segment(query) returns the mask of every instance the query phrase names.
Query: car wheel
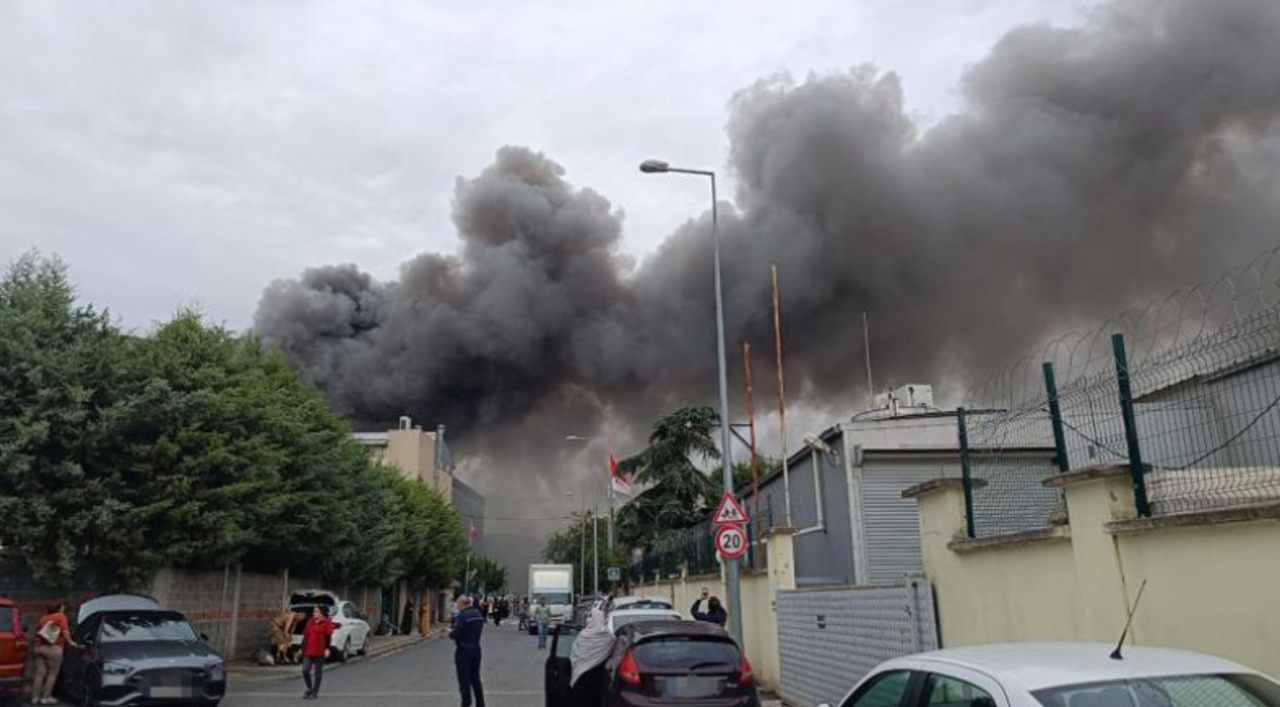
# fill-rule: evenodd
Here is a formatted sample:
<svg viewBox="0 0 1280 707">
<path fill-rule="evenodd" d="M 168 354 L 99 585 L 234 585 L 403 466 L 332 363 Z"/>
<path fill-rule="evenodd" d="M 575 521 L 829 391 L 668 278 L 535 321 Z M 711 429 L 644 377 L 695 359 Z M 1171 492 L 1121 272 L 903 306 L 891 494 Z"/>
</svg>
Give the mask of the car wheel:
<svg viewBox="0 0 1280 707">
<path fill-rule="evenodd" d="M 351 640 L 349 636 L 344 643 L 339 655 L 339 662 L 345 663 L 349 660 L 351 653 Z"/>
<path fill-rule="evenodd" d="M 91 691 L 86 687 L 84 690 L 82 698 L 80 702 L 81 707 L 98 707 L 98 701 L 93 696 Z"/>
<path fill-rule="evenodd" d="M 366 635 L 361 648 L 358 654 L 362 656 L 367 656 L 369 652 L 370 643 L 370 639 L 368 635 Z"/>
</svg>

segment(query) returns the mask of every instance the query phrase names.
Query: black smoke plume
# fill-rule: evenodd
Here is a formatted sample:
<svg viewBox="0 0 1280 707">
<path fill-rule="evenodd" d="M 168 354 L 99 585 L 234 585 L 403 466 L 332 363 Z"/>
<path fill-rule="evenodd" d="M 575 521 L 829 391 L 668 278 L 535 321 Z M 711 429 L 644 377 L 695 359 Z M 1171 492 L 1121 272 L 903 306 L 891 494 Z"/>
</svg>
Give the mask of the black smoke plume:
<svg viewBox="0 0 1280 707">
<path fill-rule="evenodd" d="M 1275 240 L 1280 211 L 1280 4 L 1276 0 L 1122 0 L 1099 8 L 1078 28 L 1027 27 L 1009 33 L 963 78 L 964 109 L 925 131 L 907 114 L 898 77 L 869 67 L 805 78 L 763 80 L 732 97 L 728 127 L 737 193 L 721 210 L 730 348 L 747 339 L 770 352 L 770 262 L 779 264 L 789 353 L 789 386 L 799 397 L 852 409 L 861 390 L 861 311 L 872 313 L 879 381 L 955 382 L 997 366 L 1056 330 L 1115 311 L 1215 272 Z M 623 217 L 601 194 L 571 186 L 554 160 L 528 149 L 507 146 L 479 177 L 458 181 L 453 217 L 462 246 L 455 255 L 423 254 L 404 264 L 397 282 L 378 283 L 352 265 L 318 268 L 266 289 L 255 326 L 319 385 L 342 411 L 361 424 L 384 424 L 402 413 L 446 423 L 463 435 L 501 429 L 503 458 L 528 463 L 570 429 L 597 430 L 605 413 L 625 427 L 674 402 L 715 400 L 715 349 L 708 214 L 691 219 L 639 266 L 618 252 Z"/>
</svg>

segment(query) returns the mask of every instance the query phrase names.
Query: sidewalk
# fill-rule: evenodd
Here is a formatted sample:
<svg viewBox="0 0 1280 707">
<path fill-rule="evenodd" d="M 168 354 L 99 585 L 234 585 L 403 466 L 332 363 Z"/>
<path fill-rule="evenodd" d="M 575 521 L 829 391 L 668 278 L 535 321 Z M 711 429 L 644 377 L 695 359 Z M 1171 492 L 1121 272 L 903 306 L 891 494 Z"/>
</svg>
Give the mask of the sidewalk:
<svg viewBox="0 0 1280 707">
<path fill-rule="evenodd" d="M 438 639 L 445 634 L 445 629 L 438 629 L 425 637 L 419 635 L 371 636 L 368 656 L 353 656 L 348 664 L 357 664 L 374 658 Z M 293 677 L 301 671 L 301 665 L 292 665 L 262 666 L 248 659 L 228 661 L 226 665 L 227 676 L 245 679 L 256 679 Z M 337 669 L 345 664 L 331 660 L 326 666 L 326 671 Z"/>
</svg>

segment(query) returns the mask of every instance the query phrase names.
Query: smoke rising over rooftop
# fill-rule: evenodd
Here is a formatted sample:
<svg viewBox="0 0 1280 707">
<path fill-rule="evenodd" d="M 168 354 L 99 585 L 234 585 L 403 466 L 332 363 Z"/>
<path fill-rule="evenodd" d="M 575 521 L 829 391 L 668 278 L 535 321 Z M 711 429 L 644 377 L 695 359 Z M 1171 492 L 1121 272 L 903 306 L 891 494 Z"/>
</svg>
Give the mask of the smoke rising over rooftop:
<svg viewBox="0 0 1280 707">
<path fill-rule="evenodd" d="M 872 312 L 878 380 L 957 380 L 986 370 L 1064 326 L 1098 317 L 1215 272 L 1273 240 L 1280 219 L 1280 4 L 1272 0 L 1121 0 L 1102 8 L 1081 28 L 1028 27 L 1008 34 L 965 77 L 966 109 L 925 131 L 904 110 L 903 88 L 894 74 L 868 67 L 795 79 L 772 77 L 742 90 L 729 103 L 730 168 L 740 188 L 721 209 L 729 347 L 747 339 L 769 351 L 769 264 L 779 263 L 791 391 L 829 404 L 860 395 L 861 311 Z M 255 317 L 256 330 L 286 353 L 357 424 L 384 424 L 404 413 L 466 433 L 494 423 L 528 436 L 494 455 L 515 459 L 543 448 L 539 441 L 598 426 L 605 411 L 616 421 L 644 424 L 656 410 L 679 401 L 714 399 L 715 348 L 708 214 L 696 215 L 639 265 L 618 251 L 624 215 L 602 195 L 574 185 L 552 158 L 522 147 L 504 147 L 480 176 L 458 180 L 452 218 L 462 245 L 454 255 L 423 253 L 405 263 L 395 282 L 377 282 L 353 265 L 320 267 L 268 287 Z"/>
</svg>

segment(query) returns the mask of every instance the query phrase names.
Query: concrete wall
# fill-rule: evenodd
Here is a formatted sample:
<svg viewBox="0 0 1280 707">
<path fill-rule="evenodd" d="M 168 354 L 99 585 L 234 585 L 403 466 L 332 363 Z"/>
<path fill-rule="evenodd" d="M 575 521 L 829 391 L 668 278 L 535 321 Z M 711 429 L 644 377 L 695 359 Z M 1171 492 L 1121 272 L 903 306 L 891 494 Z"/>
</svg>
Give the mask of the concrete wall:
<svg viewBox="0 0 1280 707">
<path fill-rule="evenodd" d="M 1137 519 L 1126 468 L 1087 468 L 1058 477 L 1067 497 L 1071 526 L 978 541 L 965 541 L 963 493 L 958 484 L 941 483 L 919 495 L 921 541 L 926 572 L 936 591 L 942 646 L 1053 639 L 1116 642 L 1143 580 L 1147 585 L 1130 634 L 1133 644 L 1170 647 L 1215 654 L 1280 676 L 1280 612 L 1275 611 L 1275 588 L 1280 585 L 1280 504 L 1245 509 Z"/>
<path fill-rule="evenodd" d="M 765 539 L 769 570 L 743 573 L 740 580 L 743 626 L 743 647 L 756 673 L 759 684 L 765 690 L 777 692 L 780 676 L 777 619 L 777 592 L 795 589 L 795 563 L 791 529 L 778 528 L 770 532 Z M 700 575 L 640 584 L 632 590 L 634 594 L 667 597 L 686 618 L 692 618 L 690 610 L 704 587 L 724 602 L 726 594 L 722 575 Z"/>
<path fill-rule="evenodd" d="M 336 592 L 342 599 L 356 603 L 372 624 L 376 624 L 380 615 L 381 589 L 329 585 L 307 577 L 291 576 L 288 572 L 272 573 L 247 572 L 236 566 L 230 566 L 221 571 L 164 570 L 157 574 L 147 592 L 167 608 L 183 613 L 197 629 L 210 637 L 210 643 L 231 658 L 245 658 L 268 643 L 268 621 L 282 612 L 293 592 L 304 589 L 324 589 Z"/>
</svg>

